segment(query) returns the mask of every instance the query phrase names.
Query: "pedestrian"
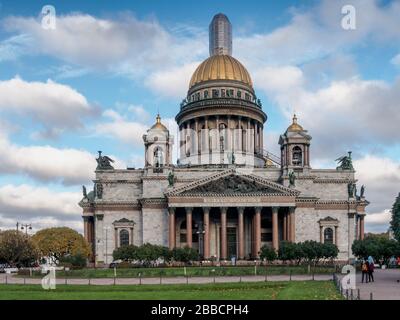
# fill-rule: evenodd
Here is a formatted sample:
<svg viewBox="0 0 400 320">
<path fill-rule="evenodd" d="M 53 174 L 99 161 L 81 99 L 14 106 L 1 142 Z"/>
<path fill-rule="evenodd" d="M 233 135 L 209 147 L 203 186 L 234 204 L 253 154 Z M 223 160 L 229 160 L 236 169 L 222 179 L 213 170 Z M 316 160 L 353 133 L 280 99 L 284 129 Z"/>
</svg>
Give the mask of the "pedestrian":
<svg viewBox="0 0 400 320">
<path fill-rule="evenodd" d="M 374 269 L 374 263 L 369 263 L 368 270 L 368 279 L 370 283 L 371 281 L 374 282 L 374 275 L 373 277 Z"/>
<path fill-rule="evenodd" d="M 369 271 L 368 261 L 364 260 L 362 263 L 361 267 L 362 275 L 362 283 L 364 283 L 364 278 L 365 280 L 365 282 L 368 283 L 368 269 Z"/>
</svg>

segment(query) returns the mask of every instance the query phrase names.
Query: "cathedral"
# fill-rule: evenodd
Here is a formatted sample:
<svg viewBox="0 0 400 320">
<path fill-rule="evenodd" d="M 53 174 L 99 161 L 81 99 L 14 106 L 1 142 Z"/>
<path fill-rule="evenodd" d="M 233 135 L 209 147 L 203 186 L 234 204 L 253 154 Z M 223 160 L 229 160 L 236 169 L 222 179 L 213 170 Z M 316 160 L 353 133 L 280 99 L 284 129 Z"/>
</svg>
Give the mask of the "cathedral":
<svg viewBox="0 0 400 320">
<path fill-rule="evenodd" d="M 358 196 L 355 174 L 350 153 L 338 159 L 338 167 L 330 169 L 316 169 L 311 167 L 312 144 L 310 135 L 294 114 L 292 122 L 279 138 L 280 155 L 275 155 L 264 149 L 263 137 L 267 116 L 255 92 L 250 74 L 239 60 L 232 57 L 232 25 L 224 14 L 216 14 L 209 27 L 209 57 L 198 66 L 191 78 L 186 98 L 181 103 L 176 118 L 179 131 L 176 138 L 171 134 L 158 114 L 155 123 L 143 137 L 145 151 L 143 168 L 114 169 L 112 159 L 99 152 L 93 190 L 87 193 L 83 186 L 83 197 L 79 204 L 83 210 L 84 235 L 93 248 L 95 263 L 111 263 L 113 250 L 124 245 L 158 244 L 171 248 L 188 246 L 198 250 L 203 260 L 228 260 L 234 257 L 239 260 L 258 259 L 261 246 L 266 245 L 278 250 L 281 241 L 300 242 L 310 240 L 336 244 L 339 249 L 339 259 L 344 261 L 352 258 L 351 246 L 354 240 L 363 238 L 365 209 L 368 204 L 362 187 Z M 180 152 L 176 165 L 172 160 L 173 144 Z"/>
</svg>

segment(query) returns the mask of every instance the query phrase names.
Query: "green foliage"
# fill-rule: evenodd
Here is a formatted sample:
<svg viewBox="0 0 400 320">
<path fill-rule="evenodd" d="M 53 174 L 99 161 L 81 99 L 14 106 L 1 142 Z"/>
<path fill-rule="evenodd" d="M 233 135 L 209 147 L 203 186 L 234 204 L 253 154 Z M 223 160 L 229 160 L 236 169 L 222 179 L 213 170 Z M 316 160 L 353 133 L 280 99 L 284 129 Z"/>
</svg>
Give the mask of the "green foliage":
<svg viewBox="0 0 400 320">
<path fill-rule="evenodd" d="M 172 253 L 167 247 L 165 247 L 147 243 L 141 246 L 136 246 L 132 245 L 122 246 L 113 251 L 113 256 L 114 260 L 120 260 L 132 262 L 132 261 L 136 261 L 143 265 L 148 266 L 160 259 L 161 259 L 165 262 L 171 261 Z"/>
<path fill-rule="evenodd" d="M 308 241 L 297 243 L 282 241 L 278 252 L 278 258 L 284 261 L 297 261 L 298 265 L 304 259 L 308 264 L 312 263 L 316 264 L 323 259 L 329 260 L 336 259 L 339 251 L 336 245 L 329 243 L 321 243 L 314 241 Z"/>
<path fill-rule="evenodd" d="M 392 231 L 393 231 L 395 239 L 400 242 L 400 192 L 398 196 L 397 196 L 392 208 L 392 218 L 390 223 Z"/>
<path fill-rule="evenodd" d="M 61 265 L 65 267 L 70 267 L 76 269 L 82 268 L 86 267 L 87 263 L 87 258 L 82 254 L 79 253 L 75 255 L 70 255 L 62 257 L 59 261 L 59 265 Z"/>
<path fill-rule="evenodd" d="M 31 266 L 38 260 L 39 256 L 39 252 L 37 247 L 30 237 L 22 233 L 15 230 L 8 230 L 6 231 L 0 232 L 0 262 L 7 263 L 12 266 L 21 267 L 27 267 Z"/>
<path fill-rule="evenodd" d="M 375 260 L 384 260 L 385 264 L 393 256 L 398 256 L 400 252 L 400 246 L 399 242 L 385 238 L 379 237 L 368 237 L 363 240 L 355 240 L 352 246 L 353 253 L 357 258 L 362 259 L 371 256 L 375 258 Z"/>
<path fill-rule="evenodd" d="M 269 246 L 265 245 L 262 247 L 261 248 L 260 253 L 260 257 L 261 259 L 265 259 L 269 262 L 271 262 L 277 259 L 277 255 L 275 250 Z"/>
<path fill-rule="evenodd" d="M 199 253 L 195 249 L 187 247 L 183 247 L 185 248 L 176 248 L 172 250 L 172 256 L 173 260 L 187 263 L 191 261 L 197 261 L 199 258 Z"/>
<path fill-rule="evenodd" d="M 42 257 L 51 257 L 57 264 L 63 256 L 73 255 L 82 255 L 88 258 L 91 253 L 90 247 L 89 245 L 81 234 L 74 230 L 66 227 L 53 228 L 43 229 L 37 232 L 32 238 L 38 247 Z"/>
<path fill-rule="evenodd" d="M 282 241 L 280 244 L 278 252 L 278 256 L 280 260 L 284 261 L 297 260 L 298 258 L 298 245 L 295 243 L 287 241 Z"/>
</svg>

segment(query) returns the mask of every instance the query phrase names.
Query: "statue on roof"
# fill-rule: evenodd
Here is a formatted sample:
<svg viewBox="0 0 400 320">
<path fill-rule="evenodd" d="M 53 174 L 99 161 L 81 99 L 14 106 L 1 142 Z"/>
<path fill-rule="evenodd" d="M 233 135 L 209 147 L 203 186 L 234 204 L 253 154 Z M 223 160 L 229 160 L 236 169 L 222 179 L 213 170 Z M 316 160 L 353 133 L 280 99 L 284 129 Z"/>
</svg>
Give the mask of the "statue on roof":
<svg viewBox="0 0 400 320">
<path fill-rule="evenodd" d="M 364 184 L 363 186 L 362 184 L 360 192 L 360 197 L 361 199 L 364 198 L 365 188 Z"/>
<path fill-rule="evenodd" d="M 98 164 L 96 170 L 112 170 L 115 168 L 110 164 L 114 162 L 114 160 L 113 160 L 107 156 L 102 156 L 102 151 L 98 151 L 99 155 L 99 156 L 96 160 Z"/>
<path fill-rule="evenodd" d="M 295 185 L 295 181 L 296 177 L 294 172 L 292 169 L 289 173 L 289 185 L 290 187 L 294 187 Z"/>
<path fill-rule="evenodd" d="M 82 186 L 83 198 L 87 198 L 87 190 L 85 186 L 84 185 Z"/>
<path fill-rule="evenodd" d="M 342 156 L 335 160 L 336 161 L 338 162 L 338 167 L 335 169 L 340 170 L 338 169 L 347 170 L 354 170 L 353 163 L 352 165 L 351 151 L 349 151 L 347 156 Z"/>
<path fill-rule="evenodd" d="M 174 184 L 174 175 L 172 171 L 171 170 L 168 176 L 169 187 L 172 187 Z"/>
</svg>

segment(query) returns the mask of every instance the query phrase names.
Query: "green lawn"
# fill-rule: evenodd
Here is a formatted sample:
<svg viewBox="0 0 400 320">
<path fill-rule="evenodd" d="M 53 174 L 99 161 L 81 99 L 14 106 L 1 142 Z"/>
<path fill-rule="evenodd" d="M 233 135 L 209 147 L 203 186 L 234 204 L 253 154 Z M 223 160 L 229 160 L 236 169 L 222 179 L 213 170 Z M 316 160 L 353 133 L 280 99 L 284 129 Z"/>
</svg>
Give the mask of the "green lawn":
<svg viewBox="0 0 400 320">
<path fill-rule="evenodd" d="M 179 300 L 183 299 L 187 300 L 198 299 L 224 300 L 225 299 L 242 300 L 246 299 L 251 300 L 336 300 L 341 299 L 332 281 L 290 281 L 284 282 L 240 283 L 172 285 L 129 285 L 107 286 L 69 285 L 58 285 L 56 290 L 46 291 L 42 289 L 40 285 L 0 285 L 0 300 L 94 300 L 109 299 L 122 300 L 126 299 L 133 300 L 139 299 L 148 300 L 161 300 L 168 299 Z"/>
<path fill-rule="evenodd" d="M 280 266 L 268 266 L 266 269 L 265 266 L 257 266 L 256 271 L 254 266 L 241 266 L 213 267 L 209 266 L 205 267 L 186 267 L 186 276 L 233 276 L 256 275 L 265 275 L 266 272 L 269 275 L 289 275 L 290 271 L 293 274 L 308 274 L 308 266 L 292 266 L 282 265 Z M 184 276 L 185 272 L 183 267 L 167 267 L 163 268 L 123 268 L 117 269 L 117 278 L 123 278 L 144 277 L 169 277 Z M 114 269 L 100 269 L 86 268 L 79 270 L 71 270 L 67 272 L 62 271 L 57 273 L 58 278 L 66 276 L 72 278 L 110 278 L 114 277 Z M 315 268 L 315 273 L 318 274 L 327 273 L 331 274 L 336 270 L 331 266 L 320 266 Z M 44 277 L 40 272 L 36 272 L 32 275 L 35 277 Z"/>
</svg>

